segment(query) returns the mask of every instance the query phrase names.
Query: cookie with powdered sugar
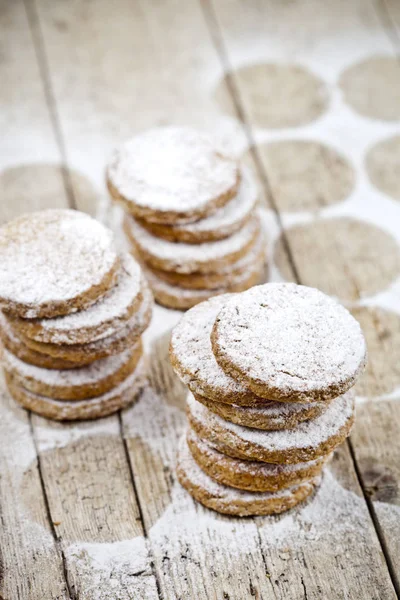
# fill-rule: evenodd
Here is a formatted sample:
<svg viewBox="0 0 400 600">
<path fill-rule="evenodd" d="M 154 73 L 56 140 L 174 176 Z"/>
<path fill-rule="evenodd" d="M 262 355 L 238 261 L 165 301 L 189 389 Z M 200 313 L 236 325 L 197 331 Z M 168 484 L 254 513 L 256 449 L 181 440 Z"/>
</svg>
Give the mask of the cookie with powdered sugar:
<svg viewBox="0 0 400 600">
<path fill-rule="evenodd" d="M 121 257 L 121 266 L 115 286 L 104 296 L 85 310 L 79 311 L 66 316 L 49 319 L 23 319 L 16 317 L 10 317 L 11 324 L 17 332 L 39 342 L 55 344 L 84 344 L 98 340 L 114 333 L 126 325 L 129 320 L 138 310 L 146 284 L 143 280 L 140 266 L 128 252 Z"/>
<path fill-rule="evenodd" d="M 265 267 L 266 261 L 266 237 L 263 231 L 261 230 L 251 246 L 247 251 L 244 256 L 233 263 L 225 266 L 211 273 L 201 273 L 195 272 L 188 274 L 178 273 L 151 268 L 153 274 L 163 281 L 171 285 L 191 290 L 203 290 L 208 289 L 212 290 L 229 286 L 239 283 L 248 275 L 255 272 L 259 272 Z"/>
<path fill-rule="evenodd" d="M 265 271 L 264 261 L 254 264 L 248 271 L 230 281 L 228 277 L 228 282 L 221 287 L 210 289 L 187 289 L 172 285 L 158 278 L 151 269 L 142 266 L 147 279 L 152 289 L 155 299 L 157 303 L 166 307 L 179 310 L 186 310 L 208 299 L 213 296 L 229 293 L 241 292 L 258 283 L 264 278 Z"/>
<path fill-rule="evenodd" d="M 184 274 L 197 273 L 206 273 L 218 271 L 234 263 L 244 256 L 257 240 L 260 230 L 260 219 L 256 212 L 251 219 L 246 223 L 242 229 L 231 236 L 222 240 L 198 244 L 174 243 L 157 237 L 151 234 L 132 218 L 127 216 L 124 221 L 124 229 L 130 242 L 138 256 L 152 268 Z"/>
<path fill-rule="evenodd" d="M 23 215 L 0 228 L 0 307 L 8 313 L 25 318 L 50 318 L 68 314 L 88 307 L 104 295 L 115 283 L 119 267 L 119 258 L 115 248 L 112 232 L 90 216 L 78 211 L 63 209 L 52 209 Z"/>
<path fill-rule="evenodd" d="M 209 508 L 221 513 L 237 516 L 250 516 L 279 514 L 294 507 L 311 495 L 315 488 L 320 482 L 320 476 L 296 485 L 274 492 L 250 492 L 227 486 L 217 482 L 204 472 L 193 457 L 184 437 L 179 448 L 177 467 L 177 474 L 179 482 L 197 501 Z"/>
<path fill-rule="evenodd" d="M 227 203 L 237 193 L 240 181 L 240 173 L 236 161 L 221 154 L 207 136 L 189 127 L 163 127 L 150 130 L 138 135 L 115 150 L 107 170 L 107 183 L 112 198 L 123 205 L 125 209 L 136 217 L 155 223 L 168 224 L 189 223 L 208 216 Z"/>
<path fill-rule="evenodd" d="M 320 475 L 324 465 L 331 456 L 318 458 L 312 461 L 286 465 L 238 459 L 224 455 L 209 443 L 199 437 L 190 427 L 187 433 L 187 442 L 193 457 L 203 471 L 214 480 L 224 485 L 252 492 L 275 492 L 304 482 Z"/>
<path fill-rule="evenodd" d="M 30 365 L 22 361 L 4 349 L 3 354 L 3 368 L 13 379 L 15 383 L 29 391 L 50 398 L 56 398 L 60 400 L 82 400 L 101 395 L 106 393 L 126 379 L 135 369 L 142 354 L 142 343 L 138 343 L 119 354 L 95 361 L 87 366 L 67 370 L 47 369 Z"/>
<path fill-rule="evenodd" d="M 333 398 L 345 392 L 353 385 L 366 363 L 366 343 L 359 324 L 341 304 L 316 289 L 289 283 L 271 283 L 255 287 L 229 300 L 221 309 L 216 318 L 211 335 L 213 351 L 217 361 L 224 371 L 262 397 L 279 401 L 319 401 Z"/>
<path fill-rule="evenodd" d="M 169 225 L 164 225 L 143 220 L 139 221 L 141 226 L 157 237 L 173 242 L 182 242 L 190 244 L 197 244 L 220 240 L 230 236 L 240 230 L 251 217 L 258 199 L 258 189 L 254 178 L 247 167 L 242 167 L 241 171 L 242 175 L 240 185 L 237 194 L 224 206 L 211 215 L 192 223 Z"/>
<path fill-rule="evenodd" d="M 196 401 L 190 392 L 187 399 L 187 411 L 189 422 L 199 437 L 211 443 L 222 453 L 237 458 L 267 462 L 289 464 L 309 461 L 329 454 L 346 439 L 349 434 L 354 421 L 354 395 L 352 391 L 348 391 L 343 395 L 335 398 L 321 415 L 311 420 L 303 422 L 293 429 L 269 431 L 246 427 L 227 421 L 211 411 L 202 404 Z"/>
<path fill-rule="evenodd" d="M 264 405 L 266 401 L 253 393 L 249 387 L 232 377 L 223 370 L 217 362 L 212 350 L 210 336 L 216 317 L 223 306 L 235 296 L 228 294 L 216 296 L 196 306 L 184 314 L 172 332 L 170 344 L 170 358 L 173 368 L 182 381 L 192 392 L 221 403 L 232 403 L 244 406 L 257 406 Z"/>
<path fill-rule="evenodd" d="M 150 322 L 152 314 L 153 302 L 153 296 L 147 285 L 143 290 L 143 297 L 138 309 L 124 327 L 120 329 L 111 335 L 85 344 L 56 344 L 39 342 L 21 334 L 18 334 L 23 344 L 36 352 L 68 361 L 82 364 L 89 364 L 96 360 L 119 353 L 135 344 Z"/>
<path fill-rule="evenodd" d="M 21 406 L 46 418 L 62 421 L 94 419 L 107 416 L 127 407 L 136 401 L 147 382 L 147 366 L 145 357 L 142 357 L 134 371 L 118 385 L 106 393 L 89 399 L 70 401 L 49 398 L 29 391 L 19 385 L 9 373 L 5 372 L 6 383 L 11 396 Z"/>
<path fill-rule="evenodd" d="M 57 369 L 59 370 L 74 369 L 85 364 L 85 360 L 81 363 L 68 361 L 63 359 L 50 356 L 36 351 L 26 346 L 13 330 L 10 324 L 1 311 L 0 313 L 0 339 L 3 346 L 11 353 L 25 363 L 46 369 Z"/>
<path fill-rule="evenodd" d="M 196 400 L 205 406 L 212 412 L 226 420 L 247 427 L 264 430 L 272 430 L 293 429 L 301 422 L 316 418 L 326 410 L 329 404 L 328 402 L 313 402 L 303 403 L 266 401 L 262 404 L 255 406 L 242 406 L 214 401 L 199 394 L 193 393 Z"/>
</svg>

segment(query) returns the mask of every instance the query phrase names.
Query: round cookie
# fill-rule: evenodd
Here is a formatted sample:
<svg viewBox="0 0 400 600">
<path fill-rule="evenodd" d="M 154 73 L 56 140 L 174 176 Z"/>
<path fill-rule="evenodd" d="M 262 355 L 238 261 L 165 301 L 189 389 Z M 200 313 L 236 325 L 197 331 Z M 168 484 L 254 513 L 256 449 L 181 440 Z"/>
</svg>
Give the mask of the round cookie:
<svg viewBox="0 0 400 600">
<path fill-rule="evenodd" d="M 183 310 L 189 309 L 197 304 L 217 295 L 232 292 L 241 292 L 258 283 L 261 281 L 265 272 L 264 264 L 256 265 L 255 270 L 244 274 L 242 278 L 237 280 L 229 285 L 221 288 L 213 289 L 199 289 L 190 290 L 171 285 L 161 280 L 149 269 L 143 266 L 144 272 L 153 292 L 156 302 L 168 308 Z"/>
<path fill-rule="evenodd" d="M 150 130 L 131 139 L 114 152 L 107 171 L 107 182 L 112 198 L 122 204 L 126 210 L 136 217 L 152 222 L 166 224 L 189 223 L 208 216 L 227 203 L 237 192 L 240 181 L 240 175 L 237 163 L 217 151 L 208 137 L 188 127 L 164 127 Z"/>
<path fill-rule="evenodd" d="M 246 254 L 257 238 L 260 230 L 260 223 L 257 211 L 241 230 L 229 237 L 219 241 L 202 243 L 197 245 L 181 243 L 175 243 L 155 237 L 129 216 L 125 216 L 124 223 L 124 229 L 136 252 L 147 265 L 157 269 L 185 274 L 194 272 L 207 273 L 217 271 L 237 261 Z"/>
<path fill-rule="evenodd" d="M 196 500 L 207 507 L 221 513 L 237 516 L 256 516 L 278 514 L 292 508 L 307 498 L 320 482 L 320 478 L 314 478 L 307 482 L 275 492 L 249 492 L 226 486 L 219 483 L 204 473 L 194 459 L 188 447 L 185 438 L 180 445 L 177 464 L 177 474 L 179 482 L 192 496 Z"/>
<path fill-rule="evenodd" d="M 359 324 L 341 304 L 316 289 L 289 283 L 271 283 L 255 287 L 229 300 L 220 311 L 215 321 L 211 336 L 213 351 L 217 361 L 225 371 L 249 387 L 256 394 L 269 400 L 298 402 L 319 401 L 333 398 L 347 391 L 355 382 L 366 363 L 366 344 Z"/>
<path fill-rule="evenodd" d="M 253 244 L 242 258 L 216 272 L 208 273 L 197 273 L 183 274 L 151 268 L 152 272 L 160 279 L 173 286 L 178 286 L 187 289 L 217 289 L 242 280 L 245 275 L 262 269 L 266 262 L 266 241 L 264 233 L 261 230 Z"/>
<path fill-rule="evenodd" d="M 199 438 L 190 427 L 187 433 L 187 442 L 193 457 L 200 467 L 207 475 L 221 484 L 247 491 L 256 492 L 275 492 L 321 475 L 322 468 L 328 457 L 323 457 L 307 462 L 290 465 L 283 465 L 238 459 L 227 456 L 219 452 L 209 444 Z"/>
<path fill-rule="evenodd" d="M 354 420 L 354 394 L 348 390 L 344 395 L 334 398 L 323 414 L 312 420 L 300 423 L 295 429 L 288 430 L 264 431 L 235 424 L 223 419 L 195 400 L 191 393 L 187 400 L 188 421 L 199 437 L 209 442 L 221 452 L 235 458 L 260 461 L 271 463 L 282 463 L 289 464 L 309 461 L 328 454 L 344 441 L 349 434 Z"/>
<path fill-rule="evenodd" d="M 29 320 L 16 317 L 10 319 L 15 330 L 23 335 L 40 342 L 58 344 L 83 344 L 95 341 L 112 334 L 124 327 L 137 310 L 142 298 L 142 288 L 144 284 L 142 278 L 141 269 L 139 265 L 130 254 L 126 253 L 121 257 L 121 267 L 117 283 L 105 296 L 85 310 L 61 317 L 51 319 Z"/>
<path fill-rule="evenodd" d="M 147 327 L 150 321 L 152 315 L 153 297 L 150 291 L 146 284 L 143 293 L 143 297 L 138 310 L 123 328 L 119 330 L 114 334 L 86 344 L 78 344 L 72 345 L 60 344 L 52 344 L 36 341 L 20 334 L 20 338 L 25 345 L 37 352 L 65 360 L 82 364 L 87 364 L 105 357 L 119 353 L 128 348 L 136 343 L 139 337 Z"/>
<path fill-rule="evenodd" d="M 263 430 L 273 430 L 294 429 L 301 422 L 315 418 L 322 414 L 327 408 L 328 402 L 293 403 L 293 402 L 288 403 L 271 401 L 272 402 L 264 401 L 265 403 L 254 407 L 242 406 L 220 402 L 216 402 L 199 394 L 193 393 L 196 400 L 204 405 L 212 412 L 226 420 L 247 427 Z"/>
<path fill-rule="evenodd" d="M 69 401 L 53 399 L 33 393 L 19 386 L 9 374 L 5 373 L 6 382 L 11 395 L 18 404 L 46 418 L 62 421 L 94 419 L 107 416 L 130 405 L 136 400 L 147 381 L 147 374 L 146 361 L 142 357 L 133 373 L 117 386 L 105 394 L 89 399 L 77 401 Z"/>
<path fill-rule="evenodd" d="M 242 170 L 242 176 L 240 186 L 238 192 L 226 205 L 219 209 L 213 214 L 207 217 L 192 223 L 172 225 L 163 225 L 143 220 L 139 220 L 140 225 L 149 231 L 152 235 L 162 238 L 171 242 L 179 242 L 191 244 L 197 244 L 220 240 L 230 236 L 242 228 L 251 216 L 257 202 L 258 196 L 257 186 L 253 177 L 249 169 L 244 167 Z"/>
<path fill-rule="evenodd" d="M 184 314 L 177 325 L 173 329 L 170 342 L 170 360 L 174 370 L 183 382 L 192 392 L 216 401 L 245 406 L 264 406 L 266 401 L 252 392 L 249 387 L 233 378 L 220 367 L 213 354 L 210 337 L 214 322 L 216 317 L 224 305 L 235 296 L 229 295 L 220 295 L 212 298 L 192 308 Z"/>
<path fill-rule="evenodd" d="M 101 297 L 114 285 L 119 267 L 119 259 L 114 245 L 112 232 L 88 215 L 74 210 L 52 209 L 24 215 L 0 228 L 0 307 L 11 314 L 25 318 L 50 318 L 85 309 Z"/>
<path fill-rule="evenodd" d="M 58 369 L 62 370 L 71 369 L 75 369 L 80 366 L 82 366 L 87 363 L 73 362 L 43 354 L 32 349 L 25 345 L 13 331 L 8 322 L 0 310 L 0 339 L 3 346 L 10 352 L 22 361 L 29 364 L 46 369 Z"/>
<path fill-rule="evenodd" d="M 71 370 L 49 370 L 26 364 L 5 350 L 3 354 L 4 369 L 12 378 L 16 384 L 33 393 L 52 398 L 56 398 L 60 400 L 82 400 L 105 394 L 118 385 L 133 372 L 142 354 L 142 345 L 139 341 L 136 345 L 119 354 L 98 360 L 85 367 L 81 367 Z"/>
</svg>

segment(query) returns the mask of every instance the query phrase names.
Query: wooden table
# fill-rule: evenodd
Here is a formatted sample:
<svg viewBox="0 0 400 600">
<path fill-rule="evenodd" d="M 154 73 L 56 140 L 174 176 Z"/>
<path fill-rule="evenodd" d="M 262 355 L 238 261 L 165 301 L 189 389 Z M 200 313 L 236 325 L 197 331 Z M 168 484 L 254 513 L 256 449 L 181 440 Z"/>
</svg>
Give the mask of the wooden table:
<svg viewBox="0 0 400 600">
<path fill-rule="evenodd" d="M 336 454 L 318 493 L 307 505 L 280 518 L 227 519 L 196 505 L 175 481 L 174 460 L 177 442 L 185 426 L 184 391 L 169 367 L 167 353 L 169 331 L 180 315 L 158 308 L 147 338 L 151 365 L 151 385 L 136 406 L 122 414 L 91 423 L 60 425 L 30 414 L 15 406 L 2 386 L 0 429 L 1 440 L 0 483 L 1 529 L 0 596 L 6 600 L 248 599 L 393 599 L 399 592 L 400 550 L 400 202 L 400 65 L 395 57 L 400 48 L 400 9 L 396 0 L 284 0 L 83 0 L 2 0 L 1 5 L 0 68 L 1 135 L 0 152 L 0 217 L 3 222 L 22 212 L 45 207 L 75 207 L 101 217 L 108 213 L 102 169 L 113 146 L 134 132 L 166 123 L 191 124 L 214 132 L 223 147 L 252 164 L 259 177 L 270 243 L 271 278 L 288 278 L 321 288 L 347 302 L 363 325 L 369 345 L 370 365 L 358 390 L 357 423 L 349 441 Z"/>
</svg>

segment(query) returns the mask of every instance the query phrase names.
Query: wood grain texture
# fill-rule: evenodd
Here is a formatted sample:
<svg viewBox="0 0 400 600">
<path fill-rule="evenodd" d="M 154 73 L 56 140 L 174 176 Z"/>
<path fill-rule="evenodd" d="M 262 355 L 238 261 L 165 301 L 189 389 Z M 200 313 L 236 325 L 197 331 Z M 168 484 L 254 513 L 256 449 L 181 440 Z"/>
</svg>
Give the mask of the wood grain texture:
<svg viewBox="0 0 400 600">
<path fill-rule="evenodd" d="M 249 125 L 253 139 L 257 139 L 257 131 L 260 125 L 259 105 L 267 114 L 271 104 L 261 79 L 255 89 L 254 77 L 250 82 L 246 76 L 246 64 L 307 64 L 312 66 L 313 71 L 322 74 L 326 66 L 325 51 L 329 57 L 330 32 L 337 36 L 341 28 L 356 28 L 360 45 L 368 54 L 370 34 L 377 43 L 377 49 L 391 52 L 391 44 L 383 31 L 372 6 L 358 3 L 335 3 L 320 10 L 315 2 L 310 1 L 279 5 L 269 2 L 256 2 L 250 7 L 239 1 L 232 0 L 224 2 L 206 2 L 205 7 L 222 57 L 228 66 L 236 95 L 236 99 L 245 120 Z M 355 244 L 353 255 L 347 256 L 330 236 L 318 231 L 318 220 L 304 226 L 305 231 L 316 229 L 315 242 L 319 248 L 319 253 L 312 244 L 312 235 L 308 236 L 309 246 L 305 242 L 305 236 L 300 233 L 294 246 L 290 229 L 282 236 L 280 247 L 281 273 L 293 280 L 323 288 L 325 280 L 330 289 L 325 290 L 340 297 L 346 288 L 345 297 L 357 300 L 368 291 L 368 285 L 363 287 L 371 265 L 367 260 L 361 265 L 357 262 L 362 259 L 362 248 L 356 256 L 357 239 L 347 240 L 351 249 L 350 240 Z M 346 587 L 354 597 L 362 593 L 362 579 L 358 580 L 359 566 L 366 560 L 375 565 L 367 575 L 369 593 L 376 598 L 395 594 L 387 571 L 382 570 L 382 555 L 365 504 L 363 522 L 374 544 L 357 544 L 353 553 L 354 565 L 349 569 L 342 569 L 347 578 Z M 372 404 L 370 415 L 367 403 L 361 410 L 353 439 L 356 456 L 371 456 L 380 447 L 379 440 L 385 429 L 393 430 L 393 410 L 397 415 L 400 405 L 395 402 L 387 413 L 381 405 L 380 414 L 382 432 L 371 429 L 368 441 L 357 432 L 366 431 L 373 416 Z M 377 528 L 388 555 L 392 577 L 396 586 L 399 561 L 397 544 L 393 541 L 397 534 L 396 528 L 392 536 L 397 507 L 388 505 L 372 507 L 373 518 L 377 517 Z M 287 204 L 281 188 L 288 180 L 276 181 L 277 170 L 271 170 L 268 141 L 275 139 L 265 135 L 263 144 L 256 144 L 256 150 L 271 191 L 271 202 L 280 215 L 281 222 L 288 227 Z M 348 473 L 349 487 L 354 493 L 361 493 L 349 451 L 344 449 L 341 453 L 345 458 L 338 474 L 339 482 L 342 475 Z M 331 572 L 327 579 L 334 588 L 324 590 L 328 597 L 335 597 L 335 576 L 330 570 L 339 560 L 330 554 L 331 544 L 326 544 L 327 551 L 323 553 L 324 566 L 320 565 L 320 571 Z M 329 139 L 329 133 L 317 121 L 309 128 L 315 138 Z M 379 261 L 390 265 L 394 254 L 385 252 L 385 237 L 380 249 Z M 324 581 L 310 580 L 307 586 L 307 594 L 315 595 Z M 348 132 L 337 128 L 335 143 L 340 147 L 341 138 L 345 148 Z M 356 465 L 363 489 L 367 488 L 367 477 L 363 465 Z M 313 268 L 312 254 L 324 256 L 324 269 L 317 264 Z M 388 457 L 381 451 L 376 459 L 384 472 Z M 399 271 L 397 266 L 382 284 L 382 288 L 396 278 Z M 302 134 L 289 129 L 286 139 L 302 140 Z M 309 45 L 304 37 L 302 23 L 313 38 L 313 46 Z M 259 41 L 251 45 L 245 58 L 247 35 Z M 316 571 L 307 560 L 306 578 Z M 304 172 L 302 163 L 297 173 L 295 164 L 293 170 L 300 178 Z M 396 244 L 387 236 L 391 248 L 397 253 Z M 333 81 L 332 72 L 326 71 L 327 81 Z M 341 541 L 344 547 L 349 546 L 344 537 Z M 350 526 L 353 518 L 348 513 L 347 518 Z M 333 109 L 340 115 L 340 108 L 335 105 Z M 321 206 L 317 213 L 322 211 L 324 204 L 321 196 Z M 399 347 L 396 341 L 395 357 Z M 366 234 L 370 242 L 372 234 Z"/>
<path fill-rule="evenodd" d="M 57 162 L 59 158 L 46 107 L 40 75 L 35 59 L 35 55 L 23 2 L 8 3 L 2 2 L 0 10 L 0 76 L 2 83 L 0 87 L 0 125 L 2 133 L 0 148 L 0 192 L 1 196 L 0 219 L 1 223 L 29 210 L 54 206 L 66 206 L 66 201 L 62 184 L 53 172 L 52 160 Z M 64 575 L 62 557 L 54 537 L 43 492 L 37 457 L 28 414 L 11 401 L 1 375 L 0 388 L 0 511 L 1 517 L 0 598 L 23 600 L 46 598 L 65 600 L 70 598 Z M 34 189 L 37 194 L 30 195 Z"/>
</svg>

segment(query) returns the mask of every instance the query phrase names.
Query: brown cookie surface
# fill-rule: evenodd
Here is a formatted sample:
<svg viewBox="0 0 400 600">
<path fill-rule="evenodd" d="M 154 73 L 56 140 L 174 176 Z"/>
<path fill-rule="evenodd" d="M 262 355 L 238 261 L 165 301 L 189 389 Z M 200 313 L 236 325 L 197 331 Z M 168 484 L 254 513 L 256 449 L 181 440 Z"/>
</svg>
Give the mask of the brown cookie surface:
<svg viewBox="0 0 400 600">
<path fill-rule="evenodd" d="M 187 127 L 162 127 L 149 130 L 135 137 L 124 144 L 114 152 L 107 170 L 107 182 L 112 198 L 123 205 L 127 211 L 139 218 L 152 222 L 168 224 L 192 222 L 211 214 L 224 205 L 237 193 L 240 180 L 240 175 L 236 162 L 222 155 L 207 136 Z"/>
<path fill-rule="evenodd" d="M 51 209 L 26 214 L 3 226 L 0 230 L 0 307 L 11 314 L 26 318 L 54 317 L 68 314 L 88 307 L 101 297 L 114 285 L 119 267 L 119 260 L 114 244 L 112 232 L 88 215 L 75 210 Z"/>
<path fill-rule="evenodd" d="M 257 395 L 271 400 L 301 402 L 331 399 L 347 391 L 355 382 L 366 363 L 366 344 L 359 324 L 342 305 L 314 288 L 288 283 L 270 283 L 255 287 L 229 300 L 216 317 L 211 336 L 213 351 L 217 361 L 224 370 L 249 387 Z"/>
<path fill-rule="evenodd" d="M 285 465 L 238 459 L 224 455 L 208 443 L 197 436 L 193 429 L 189 428 L 187 435 L 187 442 L 193 457 L 204 472 L 210 477 L 221 484 L 247 491 L 256 492 L 275 492 L 285 488 L 300 484 L 304 481 L 320 475 L 323 466 L 327 459 L 323 457 L 307 462 L 290 465 Z"/>
<path fill-rule="evenodd" d="M 308 497 L 319 483 L 320 478 L 315 478 L 297 485 L 275 492 L 248 492 L 224 485 L 214 480 L 205 473 L 201 469 L 194 459 L 188 447 L 186 439 L 183 439 L 179 451 L 177 465 L 177 475 L 182 486 L 199 502 L 205 506 L 220 513 L 238 516 L 250 516 L 278 514 L 292 508 Z"/>
<path fill-rule="evenodd" d="M 350 391 L 332 401 L 322 415 L 311 420 L 300 423 L 295 429 L 286 430 L 266 431 L 247 427 L 226 421 L 195 400 L 192 394 L 188 394 L 187 405 L 188 421 L 199 437 L 211 443 L 221 452 L 235 458 L 260 461 L 269 463 L 290 464 L 309 461 L 329 454 L 346 439 L 350 432 L 354 419 L 354 394 Z"/>
</svg>

